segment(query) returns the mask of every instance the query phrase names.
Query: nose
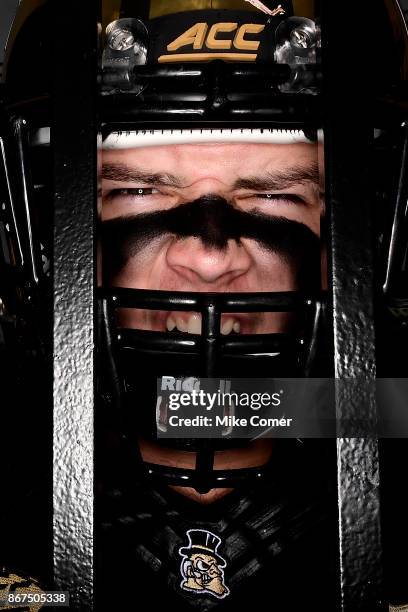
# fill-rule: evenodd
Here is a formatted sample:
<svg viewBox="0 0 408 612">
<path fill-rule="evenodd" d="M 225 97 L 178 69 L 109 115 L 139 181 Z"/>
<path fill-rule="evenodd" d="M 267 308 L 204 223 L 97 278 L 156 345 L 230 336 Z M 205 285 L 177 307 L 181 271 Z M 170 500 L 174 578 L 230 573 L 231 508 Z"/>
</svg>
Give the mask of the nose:
<svg viewBox="0 0 408 612">
<path fill-rule="evenodd" d="M 173 241 L 167 252 L 167 263 L 174 273 L 186 281 L 194 285 L 194 289 L 199 290 L 200 285 L 211 285 L 211 289 L 221 288 L 241 276 L 247 273 L 251 265 L 251 258 L 245 247 L 234 240 L 229 240 L 225 249 L 204 245 L 200 239 L 192 237 Z"/>
</svg>

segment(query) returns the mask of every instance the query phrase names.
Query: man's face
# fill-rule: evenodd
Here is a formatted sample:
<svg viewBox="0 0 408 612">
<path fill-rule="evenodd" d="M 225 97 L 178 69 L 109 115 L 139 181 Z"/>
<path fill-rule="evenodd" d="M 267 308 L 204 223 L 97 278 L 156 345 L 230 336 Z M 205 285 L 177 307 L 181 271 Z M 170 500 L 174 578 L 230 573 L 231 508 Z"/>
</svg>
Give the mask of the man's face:
<svg viewBox="0 0 408 612">
<path fill-rule="evenodd" d="M 260 292 L 293 290 L 307 287 L 310 268 L 320 278 L 320 262 L 308 252 L 315 250 L 319 259 L 320 220 L 323 204 L 318 178 L 318 146 L 311 144 L 274 145 L 268 144 L 193 144 L 184 145 L 107 150 L 103 152 L 102 186 L 103 256 L 104 284 L 114 286 L 158 290 L 212 292 Z M 177 328 L 183 332 L 200 333 L 201 315 L 192 313 L 145 311 L 123 308 L 119 313 L 119 326 L 162 331 Z M 256 333 L 284 331 L 291 322 L 286 313 L 222 314 L 221 333 Z M 266 464 L 271 458 L 271 440 L 254 440 L 248 447 L 217 451 L 214 458 L 214 470 L 249 468 Z M 139 445 L 144 461 L 193 470 L 196 462 L 195 453 L 170 449 L 140 438 Z M 204 504 L 211 503 L 226 494 L 230 489 L 218 488 L 202 494 L 189 487 L 174 487 L 182 494 Z M 280 241 L 285 249 L 275 248 Z M 171 217 L 170 229 L 165 231 Z"/>
<path fill-rule="evenodd" d="M 216 209 L 252 213 L 263 221 L 279 217 L 302 224 L 319 237 L 322 202 L 318 181 L 317 144 L 276 145 L 272 144 L 193 144 L 109 150 L 103 152 L 102 221 L 123 221 L 122 226 L 130 225 L 134 216 L 174 210 L 182 205 L 198 201 L 201 219 L 221 229 Z M 109 285 L 156 290 L 214 292 L 253 292 L 288 291 L 296 289 L 301 281 L 294 261 L 278 250 L 267 246 L 253 235 L 245 236 L 245 219 L 240 239 L 227 237 L 224 246 L 192 235 L 177 236 L 170 231 L 156 231 L 134 249 L 130 248 L 120 264 L 110 274 Z M 199 334 L 201 323 L 199 314 L 138 311 L 129 309 L 121 312 L 120 323 L 125 326 L 164 331 L 176 327 L 181 331 Z M 253 313 L 247 314 L 222 315 L 221 332 L 260 333 L 282 331 L 287 327 L 289 319 L 284 313 Z M 235 217 L 224 215 L 224 231 L 229 229 L 227 219 Z M 205 216 L 205 205 L 211 212 L 210 219 Z"/>
</svg>

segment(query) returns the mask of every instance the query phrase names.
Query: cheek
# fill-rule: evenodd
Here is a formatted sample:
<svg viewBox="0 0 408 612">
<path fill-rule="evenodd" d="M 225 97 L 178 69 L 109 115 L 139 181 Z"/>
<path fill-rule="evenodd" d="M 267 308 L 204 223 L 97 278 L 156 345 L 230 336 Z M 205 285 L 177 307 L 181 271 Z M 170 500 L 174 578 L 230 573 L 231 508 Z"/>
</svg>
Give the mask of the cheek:
<svg viewBox="0 0 408 612">
<path fill-rule="evenodd" d="M 121 253 L 112 252 L 108 245 L 103 251 L 102 263 L 104 274 L 105 284 L 135 288 L 152 288 L 152 279 L 157 279 L 159 274 L 164 270 L 166 253 L 172 238 L 164 237 L 152 240 L 146 245 L 138 249 L 136 255 L 125 251 L 127 249 L 122 249 Z"/>
<path fill-rule="evenodd" d="M 243 239 L 242 243 L 245 247 L 251 258 L 252 264 L 250 271 L 251 279 L 252 291 L 289 291 L 296 289 L 296 271 L 292 265 L 285 259 L 277 253 L 262 247 L 256 241 Z"/>
</svg>

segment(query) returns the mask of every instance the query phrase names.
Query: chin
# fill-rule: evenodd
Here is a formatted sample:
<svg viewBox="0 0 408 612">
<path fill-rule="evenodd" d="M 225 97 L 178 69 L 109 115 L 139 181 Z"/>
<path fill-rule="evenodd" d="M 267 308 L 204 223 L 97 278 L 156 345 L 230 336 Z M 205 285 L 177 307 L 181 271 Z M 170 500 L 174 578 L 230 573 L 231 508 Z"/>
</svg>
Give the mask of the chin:
<svg viewBox="0 0 408 612">
<path fill-rule="evenodd" d="M 202 494 L 198 492 L 193 488 L 190 487 L 172 486 L 170 488 L 180 494 L 200 504 L 205 505 L 209 505 L 222 498 L 234 490 L 231 488 L 216 488 L 212 489 L 206 493 Z"/>
</svg>

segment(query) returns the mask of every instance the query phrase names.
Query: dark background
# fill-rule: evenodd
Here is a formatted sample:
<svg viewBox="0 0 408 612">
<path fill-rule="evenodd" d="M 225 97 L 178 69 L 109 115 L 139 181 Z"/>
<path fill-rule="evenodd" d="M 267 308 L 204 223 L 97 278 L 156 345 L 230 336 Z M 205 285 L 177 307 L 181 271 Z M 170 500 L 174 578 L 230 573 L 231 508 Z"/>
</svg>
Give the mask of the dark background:
<svg viewBox="0 0 408 612">
<path fill-rule="evenodd" d="M 17 0 L 1 0 L 0 13 L 0 62 L 3 62 L 4 47 L 6 43 L 7 37 L 11 23 L 17 7 L 19 3 Z"/>
</svg>

